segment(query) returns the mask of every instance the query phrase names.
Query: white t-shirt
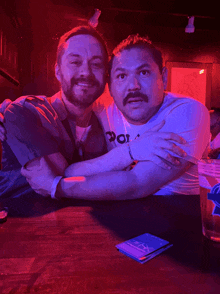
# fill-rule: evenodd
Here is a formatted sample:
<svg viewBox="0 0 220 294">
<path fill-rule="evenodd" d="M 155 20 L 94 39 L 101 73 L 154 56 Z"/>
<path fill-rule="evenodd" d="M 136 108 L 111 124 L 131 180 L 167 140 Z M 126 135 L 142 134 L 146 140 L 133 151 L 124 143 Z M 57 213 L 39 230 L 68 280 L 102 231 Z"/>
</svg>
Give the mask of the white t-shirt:
<svg viewBox="0 0 220 294">
<path fill-rule="evenodd" d="M 149 130 L 163 120 L 165 120 L 165 125 L 158 131 L 167 132 L 173 132 L 181 136 L 186 139 L 187 143 L 179 146 L 186 151 L 189 156 L 186 160 L 196 163 L 207 152 L 207 148 L 209 144 L 210 128 L 210 117 L 207 108 L 201 103 L 191 98 L 176 94 L 168 93 L 165 96 L 163 104 L 157 113 L 144 125 L 133 125 L 128 122 L 113 101 L 108 107 L 99 107 L 94 111 L 101 122 L 104 129 L 109 150 L 135 139 L 137 136 L 141 136 L 145 131 Z M 197 164 L 195 164 L 190 168 L 179 178 L 162 187 L 155 195 L 186 194 L 199 194 L 199 188 Z"/>
<path fill-rule="evenodd" d="M 78 126 L 76 126 L 76 142 L 84 142 L 86 139 L 91 128 L 91 125 L 87 127 L 86 128 Z"/>
</svg>

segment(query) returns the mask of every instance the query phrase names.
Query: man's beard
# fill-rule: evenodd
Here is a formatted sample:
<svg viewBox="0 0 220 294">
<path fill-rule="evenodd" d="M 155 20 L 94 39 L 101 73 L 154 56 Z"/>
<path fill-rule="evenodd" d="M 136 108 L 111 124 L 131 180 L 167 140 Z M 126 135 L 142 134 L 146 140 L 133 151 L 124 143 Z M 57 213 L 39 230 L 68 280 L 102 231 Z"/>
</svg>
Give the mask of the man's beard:
<svg viewBox="0 0 220 294">
<path fill-rule="evenodd" d="M 64 80 L 63 75 L 62 77 L 61 86 L 67 100 L 71 103 L 75 105 L 76 107 L 85 108 L 89 107 L 92 103 L 100 97 L 104 90 L 104 84 L 101 88 L 101 86 L 98 80 L 91 78 L 81 78 L 75 79 L 73 76 L 69 84 Z M 87 91 L 86 88 L 84 94 L 80 95 L 77 97 L 74 92 L 74 87 L 79 83 L 87 83 L 91 85 L 91 87 L 93 87 L 97 89 L 96 91 L 90 94 L 89 94 L 85 92 L 89 92 L 89 88 Z"/>
</svg>

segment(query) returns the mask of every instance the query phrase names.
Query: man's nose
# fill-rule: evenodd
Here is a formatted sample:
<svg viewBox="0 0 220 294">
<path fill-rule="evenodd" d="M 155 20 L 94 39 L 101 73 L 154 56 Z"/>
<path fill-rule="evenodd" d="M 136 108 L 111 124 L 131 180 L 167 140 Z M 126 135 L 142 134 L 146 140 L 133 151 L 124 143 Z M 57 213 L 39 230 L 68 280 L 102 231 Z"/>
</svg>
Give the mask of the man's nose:
<svg viewBox="0 0 220 294">
<path fill-rule="evenodd" d="M 85 62 L 81 65 L 80 70 L 80 76 L 82 77 L 86 77 L 91 75 L 91 70 L 90 66 L 88 62 Z"/>
<path fill-rule="evenodd" d="M 132 77 L 131 75 L 128 81 L 128 91 L 135 91 L 140 90 L 141 87 L 137 77 L 132 75 Z"/>
</svg>

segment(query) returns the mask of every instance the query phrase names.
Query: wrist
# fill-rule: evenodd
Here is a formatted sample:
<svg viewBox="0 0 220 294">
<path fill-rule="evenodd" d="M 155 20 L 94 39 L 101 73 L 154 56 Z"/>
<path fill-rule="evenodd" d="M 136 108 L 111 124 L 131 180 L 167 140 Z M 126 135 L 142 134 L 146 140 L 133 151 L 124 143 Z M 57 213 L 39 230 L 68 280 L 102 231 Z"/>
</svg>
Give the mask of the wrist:
<svg viewBox="0 0 220 294">
<path fill-rule="evenodd" d="M 59 199 L 63 197 L 68 198 L 79 198 L 81 197 L 76 197 L 75 193 L 79 193 L 77 188 L 79 183 L 81 182 L 85 182 L 86 180 L 87 179 L 83 176 L 77 176 L 75 177 L 70 177 L 66 178 L 62 177 L 62 179 L 58 182 L 56 192 L 56 199 Z"/>
<path fill-rule="evenodd" d="M 58 186 L 63 177 L 64 176 L 56 176 L 53 181 L 51 189 L 51 198 L 54 199 L 59 199 L 57 195 L 58 194 L 57 191 Z"/>
<path fill-rule="evenodd" d="M 139 146 L 137 144 L 137 140 L 134 140 L 130 142 L 129 145 L 129 149 L 130 155 L 133 159 L 135 161 L 139 161 L 138 157 L 139 157 L 137 153 L 138 150 L 140 153 Z"/>
<path fill-rule="evenodd" d="M 128 166 L 134 161 L 130 146 L 130 143 L 125 143 L 127 144 L 123 144 L 120 146 L 116 148 L 119 148 L 116 153 L 120 154 L 120 160 L 122 163 L 123 161 L 125 165 Z"/>
<path fill-rule="evenodd" d="M 65 178 L 64 177 L 58 182 L 55 196 L 56 196 L 56 199 L 61 199 L 63 196 L 63 189 L 62 191 L 63 182 Z"/>
</svg>

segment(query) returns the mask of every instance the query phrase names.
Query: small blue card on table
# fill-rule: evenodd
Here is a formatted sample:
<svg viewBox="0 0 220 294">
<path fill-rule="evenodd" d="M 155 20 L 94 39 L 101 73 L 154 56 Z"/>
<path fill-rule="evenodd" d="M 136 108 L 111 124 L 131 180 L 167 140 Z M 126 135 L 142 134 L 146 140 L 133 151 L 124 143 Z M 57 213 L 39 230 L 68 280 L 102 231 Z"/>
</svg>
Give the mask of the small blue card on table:
<svg viewBox="0 0 220 294">
<path fill-rule="evenodd" d="M 151 234 L 147 233 L 146 233 L 126 241 L 115 246 L 122 253 L 143 264 L 144 263 L 151 259 L 172 246 L 172 244 L 165 240 Z"/>
</svg>

